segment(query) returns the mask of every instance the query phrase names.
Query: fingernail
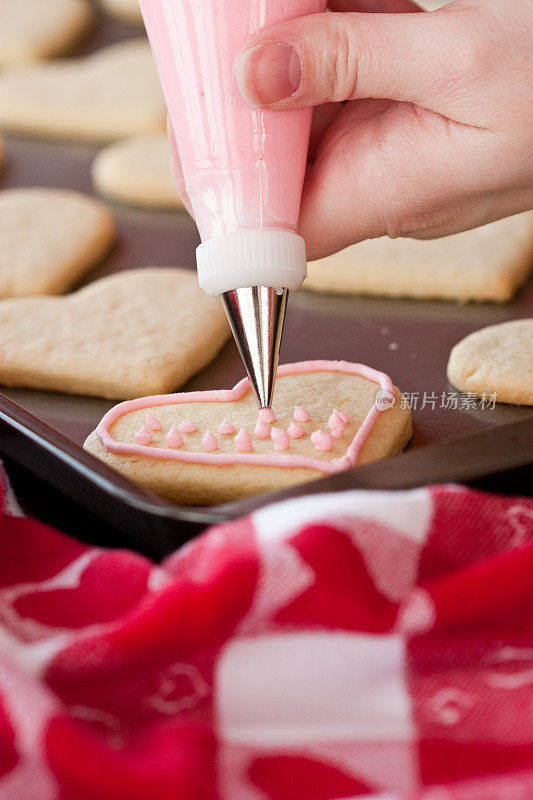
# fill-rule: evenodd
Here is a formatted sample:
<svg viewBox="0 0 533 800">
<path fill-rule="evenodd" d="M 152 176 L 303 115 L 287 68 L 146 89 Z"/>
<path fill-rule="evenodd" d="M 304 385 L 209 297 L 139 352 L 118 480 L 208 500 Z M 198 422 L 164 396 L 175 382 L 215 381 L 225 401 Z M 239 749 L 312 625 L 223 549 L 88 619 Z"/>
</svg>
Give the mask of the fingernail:
<svg viewBox="0 0 533 800">
<path fill-rule="evenodd" d="M 237 57 L 235 68 L 235 76 L 237 88 L 243 99 L 251 107 L 270 105 L 291 96 L 299 88 L 302 73 L 300 61 L 297 51 L 291 46 L 286 44 L 265 44 L 245 51 Z"/>
</svg>

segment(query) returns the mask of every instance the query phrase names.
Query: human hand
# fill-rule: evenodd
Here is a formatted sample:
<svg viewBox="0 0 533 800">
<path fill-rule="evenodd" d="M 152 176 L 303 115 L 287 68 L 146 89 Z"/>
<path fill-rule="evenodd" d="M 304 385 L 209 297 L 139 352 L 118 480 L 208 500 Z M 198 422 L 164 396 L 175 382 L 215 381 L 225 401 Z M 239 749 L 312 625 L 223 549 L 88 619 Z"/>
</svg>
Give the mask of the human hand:
<svg viewBox="0 0 533 800">
<path fill-rule="evenodd" d="M 309 166 L 302 202 L 300 232 L 306 240 L 310 259 L 322 257 L 363 239 L 384 235 L 431 238 L 448 235 L 533 207 L 533 0 L 460 0 L 431 13 L 409 13 L 421 10 L 408 0 L 330 0 L 331 13 L 300 18 L 259 31 L 243 48 L 234 63 L 237 87 L 247 104 L 278 110 L 320 105 L 315 111 Z"/>
</svg>

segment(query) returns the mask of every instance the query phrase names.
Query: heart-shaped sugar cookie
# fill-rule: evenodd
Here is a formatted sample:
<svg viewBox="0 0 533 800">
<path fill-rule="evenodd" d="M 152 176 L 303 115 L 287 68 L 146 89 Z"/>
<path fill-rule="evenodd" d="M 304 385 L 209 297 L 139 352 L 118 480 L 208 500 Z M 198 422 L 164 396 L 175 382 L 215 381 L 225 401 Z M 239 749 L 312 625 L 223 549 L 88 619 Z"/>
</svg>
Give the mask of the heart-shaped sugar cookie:
<svg viewBox="0 0 533 800">
<path fill-rule="evenodd" d="M 279 367 L 273 410 L 258 410 L 247 378 L 231 390 L 187 393 L 143 398 L 120 404 L 109 412 L 85 444 L 86 449 L 129 477 L 158 494 L 181 503 L 204 505 L 227 501 L 311 480 L 402 451 L 412 434 L 410 411 L 400 402 L 401 396 L 387 376 L 362 365 L 345 362 L 311 361 Z"/>
<path fill-rule="evenodd" d="M 34 61 L 64 54 L 73 47 L 90 26 L 93 17 L 88 0 L 22 0 L 0 0 L 0 66 Z"/>
<path fill-rule="evenodd" d="M 310 263 L 305 288 L 320 292 L 420 298 L 442 298 L 450 300 L 509 301 L 531 272 L 533 261 L 533 212 L 526 212 L 496 221 L 475 229 L 433 240 L 420 240 L 404 238 L 391 239 L 387 237 L 366 240 L 328 257 Z"/>
<path fill-rule="evenodd" d="M 67 297 L 14 298 L 0 302 L 0 384 L 117 399 L 136 397 L 141 394 L 170 391 L 180 386 L 212 360 L 229 337 L 230 331 L 220 301 L 209 297 L 200 289 L 195 272 L 171 268 L 147 268 L 122 272 L 100 280 Z"/>
<path fill-rule="evenodd" d="M 144 38 L 120 43 L 101 50 L 87 58 L 7 69 L 0 74 L 0 126 L 13 131 L 79 140 L 112 140 L 139 133 L 165 130 L 166 110 L 157 74 L 148 43 Z"/>
<path fill-rule="evenodd" d="M 0 192 L 0 297 L 63 293 L 104 256 L 114 241 L 115 227 L 112 214 L 103 203 L 87 195 L 63 189 L 31 188 L 18 188 Z"/>
<path fill-rule="evenodd" d="M 169 143 L 166 134 L 147 134 L 129 138 L 112 144 L 101 150 L 93 162 L 92 169 L 93 181 L 98 192 L 111 200 L 148 208 L 183 209 L 183 205 L 176 189 L 171 172 Z"/>
</svg>

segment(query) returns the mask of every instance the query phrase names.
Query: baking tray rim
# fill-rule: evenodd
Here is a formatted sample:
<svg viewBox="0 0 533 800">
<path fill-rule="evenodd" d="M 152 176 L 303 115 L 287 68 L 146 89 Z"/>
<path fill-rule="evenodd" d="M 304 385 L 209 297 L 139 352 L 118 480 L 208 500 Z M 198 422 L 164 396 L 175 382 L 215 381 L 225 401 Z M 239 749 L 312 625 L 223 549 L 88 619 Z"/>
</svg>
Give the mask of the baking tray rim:
<svg viewBox="0 0 533 800">
<path fill-rule="evenodd" d="M 183 506 L 164 499 L 138 485 L 85 450 L 79 445 L 0 392 L 0 423 L 67 467 L 81 479 L 89 481 L 100 491 L 135 510 L 177 522 L 210 525 L 242 517 L 262 507 L 287 499 L 325 492 L 333 492 L 359 488 L 386 490 L 414 488 L 434 483 L 451 483 L 480 479 L 505 470 L 533 465 L 533 407 L 531 416 L 516 422 L 501 424 L 490 430 L 479 431 L 422 445 L 399 454 L 337 474 L 287 488 L 260 494 L 240 500 L 212 506 Z M 23 458 L 18 459 L 16 450 L 8 454 L 35 473 L 37 465 Z M 380 481 L 378 473 L 386 473 L 386 479 Z"/>
</svg>

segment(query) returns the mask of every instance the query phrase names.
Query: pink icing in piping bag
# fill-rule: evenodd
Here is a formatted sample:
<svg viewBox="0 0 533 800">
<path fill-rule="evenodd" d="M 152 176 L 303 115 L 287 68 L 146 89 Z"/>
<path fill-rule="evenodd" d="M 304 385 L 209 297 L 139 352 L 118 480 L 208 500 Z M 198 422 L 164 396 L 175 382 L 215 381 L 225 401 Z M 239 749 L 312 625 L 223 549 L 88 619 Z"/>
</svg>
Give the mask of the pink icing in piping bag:
<svg viewBox="0 0 533 800">
<path fill-rule="evenodd" d="M 290 446 L 290 438 L 288 433 L 284 430 L 280 428 L 274 427 L 271 430 L 271 437 L 274 443 L 274 451 L 280 452 L 288 450 Z"/>
<path fill-rule="evenodd" d="M 150 445 L 153 441 L 153 435 L 144 425 L 134 436 L 134 440 L 136 444 L 143 446 Z"/>
<path fill-rule="evenodd" d="M 217 428 L 217 432 L 222 435 L 233 435 L 236 430 L 234 425 L 225 419 Z"/>
<path fill-rule="evenodd" d="M 172 426 L 165 438 L 166 445 L 171 448 L 178 448 L 182 446 L 183 442 L 183 437 L 179 431 L 176 426 Z"/>
<path fill-rule="evenodd" d="M 306 433 L 304 426 L 300 423 L 292 421 L 289 426 L 287 430 L 288 434 L 291 439 L 299 439 L 304 437 Z"/>
<path fill-rule="evenodd" d="M 311 440 L 315 447 L 317 451 L 322 452 L 327 452 L 332 450 L 333 446 L 333 438 L 329 432 L 320 429 L 311 434 Z"/>
<path fill-rule="evenodd" d="M 309 107 L 290 110 L 280 114 L 248 105 L 235 87 L 234 72 L 237 54 L 254 33 L 265 27 L 326 11 L 327 0 L 140 0 L 140 7 L 157 66 L 178 151 L 183 179 L 202 241 L 197 250 L 198 283 L 208 295 L 221 298 L 234 320 L 248 315 L 255 287 L 261 286 L 262 304 L 271 321 L 267 322 L 262 313 L 256 316 L 254 326 L 231 325 L 239 345 L 269 351 L 260 366 L 253 358 L 249 365 L 262 407 L 271 404 L 287 292 L 299 289 L 306 276 L 305 242 L 297 232 L 313 110 Z M 266 334 L 270 327 L 280 333 L 267 342 Z M 227 295 L 239 289 L 239 295 Z"/>
<path fill-rule="evenodd" d="M 254 431 L 254 436 L 259 439 L 265 440 L 270 438 L 271 430 L 268 424 L 258 419 L 258 421 Z"/>
<path fill-rule="evenodd" d="M 200 286 L 213 297 L 241 287 L 257 285 L 276 288 L 298 289 L 305 277 L 305 243 L 296 234 L 307 160 L 312 108 L 291 110 L 280 114 L 248 106 L 235 88 L 233 74 L 235 59 L 241 47 L 261 28 L 325 10 L 327 0 L 172 0 L 141 0 L 140 6 L 160 77 L 178 150 L 185 183 L 202 240 L 197 256 Z M 257 284 L 246 283 L 251 277 Z"/>
<path fill-rule="evenodd" d="M 162 430 L 162 425 L 160 421 L 154 416 L 147 413 L 145 422 L 148 429 L 152 431 L 158 431 Z"/>
<path fill-rule="evenodd" d="M 205 451 L 210 452 L 214 451 L 218 449 L 218 440 L 209 429 L 204 436 L 202 440 L 202 444 Z"/>
<path fill-rule="evenodd" d="M 192 434 L 197 431 L 197 427 L 195 423 L 185 420 L 179 425 L 179 431 L 183 434 Z"/>
<path fill-rule="evenodd" d="M 304 423 L 310 421 L 310 416 L 309 411 L 304 408 L 296 405 L 294 412 L 294 418 L 297 422 Z"/>
<path fill-rule="evenodd" d="M 261 408 L 259 411 L 259 421 L 268 424 L 274 422 L 276 418 L 274 413 L 271 408 Z"/>
<path fill-rule="evenodd" d="M 252 449 L 252 439 L 249 433 L 245 428 L 241 428 L 239 432 L 234 441 L 237 449 L 241 453 L 250 452 Z"/>
</svg>

